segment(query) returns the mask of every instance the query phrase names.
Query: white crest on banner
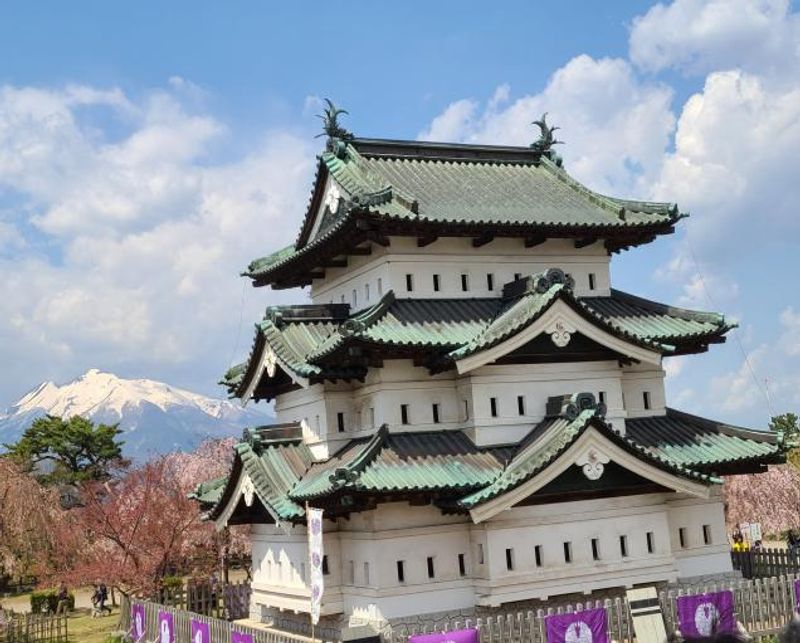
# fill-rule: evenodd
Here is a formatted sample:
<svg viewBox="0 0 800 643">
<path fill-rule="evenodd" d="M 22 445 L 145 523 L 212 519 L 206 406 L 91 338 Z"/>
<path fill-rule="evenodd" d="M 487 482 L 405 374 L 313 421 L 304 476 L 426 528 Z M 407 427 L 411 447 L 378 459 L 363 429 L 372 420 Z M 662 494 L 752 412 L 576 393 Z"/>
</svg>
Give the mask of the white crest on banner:
<svg viewBox="0 0 800 643">
<path fill-rule="evenodd" d="M 323 510 L 306 507 L 307 520 L 309 566 L 310 573 L 309 577 L 311 608 L 311 621 L 315 626 L 319 621 L 320 611 L 324 587 L 324 583 L 322 565 L 324 553 L 323 548 Z"/>
</svg>

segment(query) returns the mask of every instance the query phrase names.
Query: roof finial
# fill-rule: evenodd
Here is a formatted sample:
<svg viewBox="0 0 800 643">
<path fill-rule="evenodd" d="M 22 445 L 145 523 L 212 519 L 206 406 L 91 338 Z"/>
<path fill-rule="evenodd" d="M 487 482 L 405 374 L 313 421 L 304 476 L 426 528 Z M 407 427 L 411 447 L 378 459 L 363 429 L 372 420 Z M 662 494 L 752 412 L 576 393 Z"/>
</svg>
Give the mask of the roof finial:
<svg viewBox="0 0 800 643">
<path fill-rule="evenodd" d="M 549 153 L 553 145 L 564 143 L 555 139 L 554 132 L 561 128 L 556 126 L 548 126 L 546 120 L 547 112 L 545 112 L 539 120 L 532 121 L 532 124 L 537 125 L 540 130 L 540 136 L 538 140 L 531 144 L 531 148 L 540 153 Z"/>
<path fill-rule="evenodd" d="M 337 108 L 333 102 L 327 98 L 323 99 L 327 105 L 322 114 L 318 114 L 317 117 L 323 120 L 323 133 L 316 137 L 328 136 L 328 148 L 333 147 L 333 142 L 337 140 L 342 141 L 349 141 L 353 139 L 353 134 L 339 124 L 338 117 L 343 114 L 350 114 L 346 110 Z"/>
</svg>

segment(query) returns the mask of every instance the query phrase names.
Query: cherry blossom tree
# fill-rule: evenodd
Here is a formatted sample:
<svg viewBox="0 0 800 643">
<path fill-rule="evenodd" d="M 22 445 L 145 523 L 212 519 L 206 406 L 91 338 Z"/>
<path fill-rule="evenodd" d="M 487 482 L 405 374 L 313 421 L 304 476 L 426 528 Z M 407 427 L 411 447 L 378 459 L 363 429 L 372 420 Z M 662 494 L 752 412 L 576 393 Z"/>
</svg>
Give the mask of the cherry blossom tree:
<svg viewBox="0 0 800 643">
<path fill-rule="evenodd" d="M 770 467 L 768 471 L 762 474 L 731 476 L 726 478 L 724 488 L 727 521 L 730 528 L 743 522 L 760 522 L 765 535 L 770 534 L 776 535 L 789 529 L 800 527 L 800 470 L 791 464 Z"/>
</svg>

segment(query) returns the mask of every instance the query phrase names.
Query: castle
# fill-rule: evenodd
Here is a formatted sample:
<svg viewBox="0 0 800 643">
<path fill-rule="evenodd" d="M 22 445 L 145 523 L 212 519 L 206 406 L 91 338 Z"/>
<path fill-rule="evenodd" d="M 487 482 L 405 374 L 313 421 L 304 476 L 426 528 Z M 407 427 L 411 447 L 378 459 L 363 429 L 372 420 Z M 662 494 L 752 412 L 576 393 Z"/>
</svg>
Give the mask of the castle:
<svg viewBox="0 0 800 643">
<path fill-rule="evenodd" d="M 529 147 L 451 144 L 357 138 L 341 127 L 332 104 L 326 119 L 327 143 L 319 161 L 310 202 L 295 244 L 249 264 L 246 274 L 256 286 L 310 287 L 310 304 L 270 307 L 258 325 L 248 360 L 224 376 L 230 394 L 244 401 L 274 400 L 278 424 L 248 431 L 237 446 L 230 476 L 206 489 L 210 517 L 219 525 L 252 524 L 254 618 L 278 622 L 309 612 L 305 506 L 325 509 L 323 622 L 335 627 L 363 613 L 389 621 L 414 615 L 487 608 L 570 593 L 731 573 L 720 488 L 724 475 L 758 472 L 784 459 L 780 435 L 738 428 L 671 409 L 665 401 L 663 360 L 705 351 L 734 326 L 721 315 L 669 306 L 611 288 L 611 256 L 671 233 L 684 216 L 675 204 L 628 200 L 597 194 L 568 175 L 554 149 L 553 130 L 541 119 L 541 138 Z"/>
</svg>

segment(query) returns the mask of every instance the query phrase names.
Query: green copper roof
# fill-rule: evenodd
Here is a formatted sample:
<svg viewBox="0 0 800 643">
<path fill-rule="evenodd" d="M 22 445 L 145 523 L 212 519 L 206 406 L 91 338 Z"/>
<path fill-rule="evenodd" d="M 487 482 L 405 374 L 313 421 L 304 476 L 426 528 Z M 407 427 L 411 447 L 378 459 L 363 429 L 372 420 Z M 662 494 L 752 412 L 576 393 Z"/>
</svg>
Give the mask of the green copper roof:
<svg viewBox="0 0 800 643">
<path fill-rule="evenodd" d="M 462 431 L 433 431 L 391 434 L 383 427 L 372 440 L 357 441 L 348 445 L 327 462 L 313 466 L 306 477 L 289 494 L 296 500 L 305 500 L 326 495 L 338 490 L 368 492 L 396 493 L 411 490 L 466 490 L 480 487 L 490 483 L 502 469 L 505 459 L 513 452 L 513 448 L 479 449 Z"/>
<path fill-rule="evenodd" d="M 678 464 L 698 470 L 715 471 L 728 464 L 757 459 L 778 461 L 785 450 L 784 446 L 776 434 L 765 431 L 752 431 L 712 421 L 668 408 L 665 416 L 629 419 L 626 423 L 627 435 L 654 454 Z"/>
<path fill-rule="evenodd" d="M 755 470 L 764 464 L 781 462 L 787 447 L 773 435 L 736 428 L 672 410 L 665 415 L 628 420 L 626 435 L 619 434 L 602 419 L 603 407 L 595 403 L 593 394 L 580 394 L 548 400 L 548 416 L 534 427 L 519 445 L 477 447 L 463 431 L 391 432 L 385 424 L 374 436 L 351 441 L 331 458 L 314 463 L 308 448 L 294 436 L 300 435 L 299 425 L 281 425 L 257 430 L 236 446 L 233 469 L 209 517 L 217 518 L 232 499 L 231 495 L 242 475 L 248 474 L 260 499 L 278 519 L 299 522 L 304 514 L 303 504 L 309 500 L 320 506 L 344 507 L 346 512 L 351 511 L 354 496 L 387 500 L 412 494 L 428 494 L 446 509 L 465 511 L 509 491 L 537 475 L 563 454 L 585 431 L 592 427 L 614 444 L 657 468 L 705 484 L 719 483 L 718 472 L 723 475 Z M 207 491 L 219 488 L 214 480 L 201 487 Z M 195 498 L 204 499 L 200 487 Z"/>
<path fill-rule="evenodd" d="M 222 477 L 205 481 L 196 486 L 194 490 L 188 494 L 188 498 L 195 500 L 202 506 L 206 507 L 210 507 L 218 503 L 222 496 L 228 477 L 224 476 Z"/>
<path fill-rule="evenodd" d="M 431 144 L 409 141 L 376 141 L 358 139 L 321 154 L 314 192 L 297 243 L 250 263 L 245 273 L 261 283 L 293 277 L 284 269 L 281 276 L 275 271 L 295 265 L 301 260 L 315 263 L 314 252 L 330 257 L 346 251 L 347 245 L 367 240 L 368 236 L 356 234 L 355 219 L 369 220 L 372 229 L 391 228 L 391 234 L 417 235 L 422 229 L 459 235 L 474 233 L 482 228 L 491 235 L 519 237 L 536 232 L 556 237 L 591 233 L 603 238 L 633 231 L 615 249 L 651 240 L 654 234 L 670 232 L 681 216 L 675 204 L 626 200 L 602 196 L 580 184 L 549 158 L 527 148 Z M 329 176 L 333 178 L 344 192 L 334 212 L 325 207 L 321 222 L 315 223 L 324 199 L 323 192 Z"/>
<path fill-rule="evenodd" d="M 255 377 L 265 377 L 258 367 L 268 349 L 274 351 L 279 367 L 292 376 L 320 381 L 326 379 L 361 379 L 367 374 L 364 364 L 352 359 L 351 348 L 367 347 L 380 358 L 400 349 L 425 351 L 433 370 L 449 369 L 452 362 L 496 345 L 534 322 L 559 298 L 598 327 L 627 341 L 667 355 L 696 352 L 709 343 L 723 341 L 724 335 L 733 325 L 726 322 L 723 316 L 667 306 L 614 290 L 609 297 L 574 297 L 570 278 L 557 268 L 505 284 L 502 297 L 465 299 L 397 299 L 390 291 L 375 305 L 350 315 L 347 304 L 272 307 L 257 328 L 255 341 L 247 363 L 229 370 L 223 381 L 233 395 L 241 396 Z"/>
</svg>

